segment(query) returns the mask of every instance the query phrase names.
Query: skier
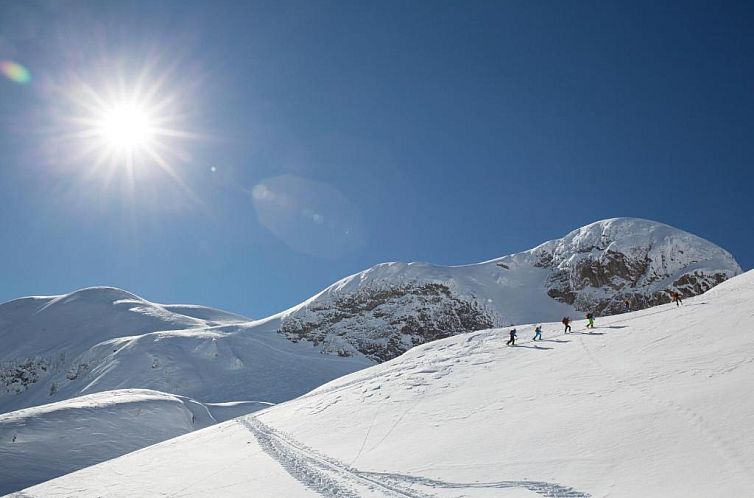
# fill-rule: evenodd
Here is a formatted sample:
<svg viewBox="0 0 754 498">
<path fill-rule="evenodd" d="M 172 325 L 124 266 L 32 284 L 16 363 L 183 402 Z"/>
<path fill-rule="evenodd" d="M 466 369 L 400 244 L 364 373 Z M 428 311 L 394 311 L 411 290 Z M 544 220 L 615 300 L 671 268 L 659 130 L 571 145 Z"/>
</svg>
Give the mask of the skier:
<svg viewBox="0 0 754 498">
<path fill-rule="evenodd" d="M 562 320 L 563 325 L 564 323 L 565 328 L 564 333 L 567 334 L 571 331 L 570 321 L 571 321 L 569 317 L 564 317 Z"/>
<path fill-rule="evenodd" d="M 535 329 L 535 334 L 533 338 L 533 341 L 536 341 L 537 339 L 542 340 L 541 333 L 542 333 L 541 326 L 542 325 L 538 325 Z"/>
<path fill-rule="evenodd" d="M 589 328 L 593 329 L 594 327 L 594 317 L 592 313 L 590 312 L 591 313 L 587 313 L 586 317 L 588 321 L 588 323 L 585 328 Z"/>
<path fill-rule="evenodd" d="M 628 312 L 630 311 L 630 299 L 625 299 L 624 302 L 625 307 L 625 311 Z"/>
<path fill-rule="evenodd" d="M 507 342 L 506 344 L 510 346 L 515 346 L 515 340 L 517 336 L 515 327 L 514 329 L 511 329 L 509 333 L 510 334 L 510 338 Z"/>
<path fill-rule="evenodd" d="M 675 302 L 677 306 L 681 306 L 682 302 L 680 293 L 676 291 L 671 291 L 671 296 L 672 302 Z"/>
</svg>

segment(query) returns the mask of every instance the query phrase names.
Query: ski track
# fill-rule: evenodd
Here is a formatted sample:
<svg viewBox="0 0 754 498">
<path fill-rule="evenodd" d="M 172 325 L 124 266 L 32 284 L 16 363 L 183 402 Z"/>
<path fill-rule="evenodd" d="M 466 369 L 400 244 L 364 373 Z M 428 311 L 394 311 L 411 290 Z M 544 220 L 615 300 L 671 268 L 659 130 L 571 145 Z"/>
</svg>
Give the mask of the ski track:
<svg viewBox="0 0 754 498">
<path fill-rule="evenodd" d="M 523 488 L 549 498 L 587 498 L 592 495 L 568 487 L 553 483 L 523 480 L 519 481 L 501 481 L 485 483 L 459 483 L 402 474 L 362 471 L 308 447 L 289 436 L 266 425 L 255 416 L 248 416 L 237 419 L 241 425 L 252 433 L 264 451 L 275 460 L 293 477 L 309 489 L 326 497 L 359 497 L 358 488 L 365 487 L 372 492 L 382 492 L 386 497 L 431 498 L 437 495 L 425 493 L 411 488 L 416 485 L 432 488 L 448 489 L 513 488 Z"/>
<path fill-rule="evenodd" d="M 376 379 L 390 378 L 392 374 L 397 373 L 401 374 L 405 373 L 405 366 L 397 366 L 378 371 L 371 375 L 361 376 L 358 378 L 350 381 L 344 382 L 330 388 L 318 388 L 304 395 L 294 398 L 298 401 L 326 394 L 331 394 L 343 391 L 351 387 L 360 385 Z M 486 329 L 474 332 L 465 342 L 475 342 L 466 352 L 467 358 L 477 353 L 488 340 L 494 340 L 499 339 L 500 333 L 493 329 Z M 416 363 L 425 367 L 434 366 L 441 366 L 455 360 L 455 357 L 451 356 L 423 362 L 417 361 Z M 448 348 L 448 346 L 444 346 L 437 349 L 441 351 Z M 260 414 L 267 410 L 260 410 Z M 418 361 L 421 357 L 416 358 Z"/>
</svg>

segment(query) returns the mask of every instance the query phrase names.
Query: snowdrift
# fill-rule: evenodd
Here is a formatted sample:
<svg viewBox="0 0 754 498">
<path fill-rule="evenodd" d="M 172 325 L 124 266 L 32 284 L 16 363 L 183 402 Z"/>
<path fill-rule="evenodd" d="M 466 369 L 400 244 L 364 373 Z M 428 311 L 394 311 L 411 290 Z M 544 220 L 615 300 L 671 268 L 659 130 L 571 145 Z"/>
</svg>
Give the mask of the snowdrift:
<svg viewBox="0 0 754 498">
<path fill-rule="evenodd" d="M 279 318 L 251 321 L 227 312 L 199 306 L 154 304 L 119 289 L 101 287 L 81 290 L 64 296 L 24 298 L 0 305 L 0 411 L 5 412 L 52 403 L 92 393 L 122 389 L 147 389 L 189 397 L 205 403 L 220 403 L 254 401 L 280 402 L 302 394 L 325 382 L 374 363 L 362 357 L 343 359 L 323 355 L 309 344 L 293 344 L 277 333 Z"/>
<path fill-rule="evenodd" d="M 0 493 L 7 493 L 141 448 L 216 423 L 206 408 L 190 399 L 146 390 L 123 390 L 95 394 L 47 405 L 21 410 L 0 416 Z"/>
<path fill-rule="evenodd" d="M 374 364 L 364 357 L 344 358 L 324 355 L 308 344 L 294 344 L 277 333 L 278 320 L 249 321 L 230 313 L 199 306 L 154 304 L 119 289 L 101 287 L 86 289 L 62 296 L 25 298 L 0 305 L 0 413 L 0 452 L 0 492 L 14 491 L 214 423 L 236 417 L 300 395 L 335 378 Z"/>
</svg>

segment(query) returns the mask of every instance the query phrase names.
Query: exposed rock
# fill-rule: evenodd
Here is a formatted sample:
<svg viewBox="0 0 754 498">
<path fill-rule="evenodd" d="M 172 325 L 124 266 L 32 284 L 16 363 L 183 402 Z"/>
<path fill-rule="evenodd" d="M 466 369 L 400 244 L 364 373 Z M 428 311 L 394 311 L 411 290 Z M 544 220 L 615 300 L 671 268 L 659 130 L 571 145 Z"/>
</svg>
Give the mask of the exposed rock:
<svg viewBox="0 0 754 498">
<path fill-rule="evenodd" d="M 331 302 L 314 304 L 296 311 L 283 320 L 280 332 L 292 341 L 308 340 L 325 352 L 347 357 L 357 351 L 377 361 L 383 361 L 396 357 L 415 345 L 472 330 L 484 329 L 493 326 L 494 320 L 490 313 L 482 309 L 478 303 L 453 296 L 448 286 L 432 282 L 415 285 L 404 284 L 393 287 L 370 288 L 364 287 L 354 294 L 339 295 Z"/>
</svg>

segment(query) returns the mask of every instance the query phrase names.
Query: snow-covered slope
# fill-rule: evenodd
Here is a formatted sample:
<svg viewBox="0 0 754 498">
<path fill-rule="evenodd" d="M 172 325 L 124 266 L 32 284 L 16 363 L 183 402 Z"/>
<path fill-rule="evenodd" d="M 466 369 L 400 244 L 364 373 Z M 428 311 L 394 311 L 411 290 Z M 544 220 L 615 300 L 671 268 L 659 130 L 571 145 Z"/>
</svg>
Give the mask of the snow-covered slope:
<svg viewBox="0 0 754 498">
<path fill-rule="evenodd" d="M 209 323 L 224 324 L 238 322 L 238 323 L 249 322 L 249 318 L 240 315 L 217 309 L 196 305 L 168 305 L 162 304 L 161 307 L 173 313 L 179 314 L 203 320 Z"/>
<path fill-rule="evenodd" d="M 587 310 L 599 315 L 622 312 L 628 299 L 633 310 L 669 302 L 669 290 L 676 290 L 686 297 L 698 294 L 741 272 L 741 268 L 729 253 L 704 239 L 660 223 L 632 218 L 616 218 L 593 223 L 528 251 L 473 265 L 446 267 L 420 263 L 385 263 L 341 280 L 283 316 L 281 330 L 289 339 L 310 341 L 325 351 L 342 355 L 361 353 L 378 360 L 394 358 L 415 345 L 460 333 L 507 324 L 558 320 L 564 316 L 582 316 Z"/>
<path fill-rule="evenodd" d="M 0 493 L 4 494 L 129 452 L 216 423 L 206 407 L 190 399 L 146 390 L 122 390 L 94 394 L 38 407 L 24 409 L 0 416 Z"/>
<path fill-rule="evenodd" d="M 10 491 L 20 484 L 30 485 L 200 427 L 200 423 L 184 424 L 174 417 L 188 406 L 210 413 L 208 421 L 221 421 L 293 398 L 335 378 L 374 363 L 363 357 L 340 358 L 323 354 L 309 344 L 294 344 L 278 334 L 279 318 L 249 322 L 236 315 L 205 307 L 158 305 L 114 288 L 92 288 L 57 297 L 24 298 L 0 305 L 0 413 L 7 412 L 0 417 L 0 452 L 6 472 L 0 472 L 0 490 Z M 86 423 L 97 436 L 86 441 L 76 422 L 80 415 L 71 406 L 87 406 Z M 123 395 L 122 389 L 150 389 L 150 398 Z M 23 436 L 11 447 L 3 447 L 19 426 L 24 425 Z M 15 471 L 29 462 L 29 471 L 20 479 Z M 128 418 L 132 413 L 146 413 L 142 418 Z M 106 444 L 96 446 L 100 433 Z M 81 452 L 82 445 L 96 450 Z M 69 454 L 77 454 L 76 458 L 64 458 Z"/>
<path fill-rule="evenodd" d="M 583 322 L 575 322 L 573 335 L 563 335 L 559 323 L 544 324 L 545 341 L 531 343 L 532 326 L 519 326 L 520 346 L 506 348 L 507 329 L 486 330 L 456 336 L 417 347 L 393 360 L 333 381 L 300 398 L 241 418 L 201 430 L 25 490 L 21 496 L 316 496 L 501 497 L 514 496 L 709 497 L 754 496 L 754 396 L 754 335 L 750 325 L 754 312 L 754 272 L 748 272 L 678 306 L 670 304 L 598 320 L 594 333 L 586 333 Z"/>
<path fill-rule="evenodd" d="M 159 330 L 184 329 L 206 325 L 205 321 L 189 316 L 172 312 L 159 305 L 148 302 L 126 291 L 109 287 L 92 287 L 61 296 L 20 298 L 0 305 L 0 340 L 3 344 L 2 353 L 3 359 L 34 355 L 57 354 L 82 348 L 91 343 L 122 336 L 138 335 Z"/>
<path fill-rule="evenodd" d="M 238 315 L 202 307 L 158 305 L 144 300 L 122 290 L 110 288 L 90 288 L 63 296 L 26 298 L 0 304 L 0 413 L 108 390 L 131 388 L 142 388 L 186 396 L 208 403 L 251 401 L 277 402 L 289 399 L 336 377 L 371 364 L 368 359 L 356 357 L 346 360 L 321 354 L 310 345 L 294 344 L 277 334 L 279 318 L 242 322 Z"/>
</svg>

